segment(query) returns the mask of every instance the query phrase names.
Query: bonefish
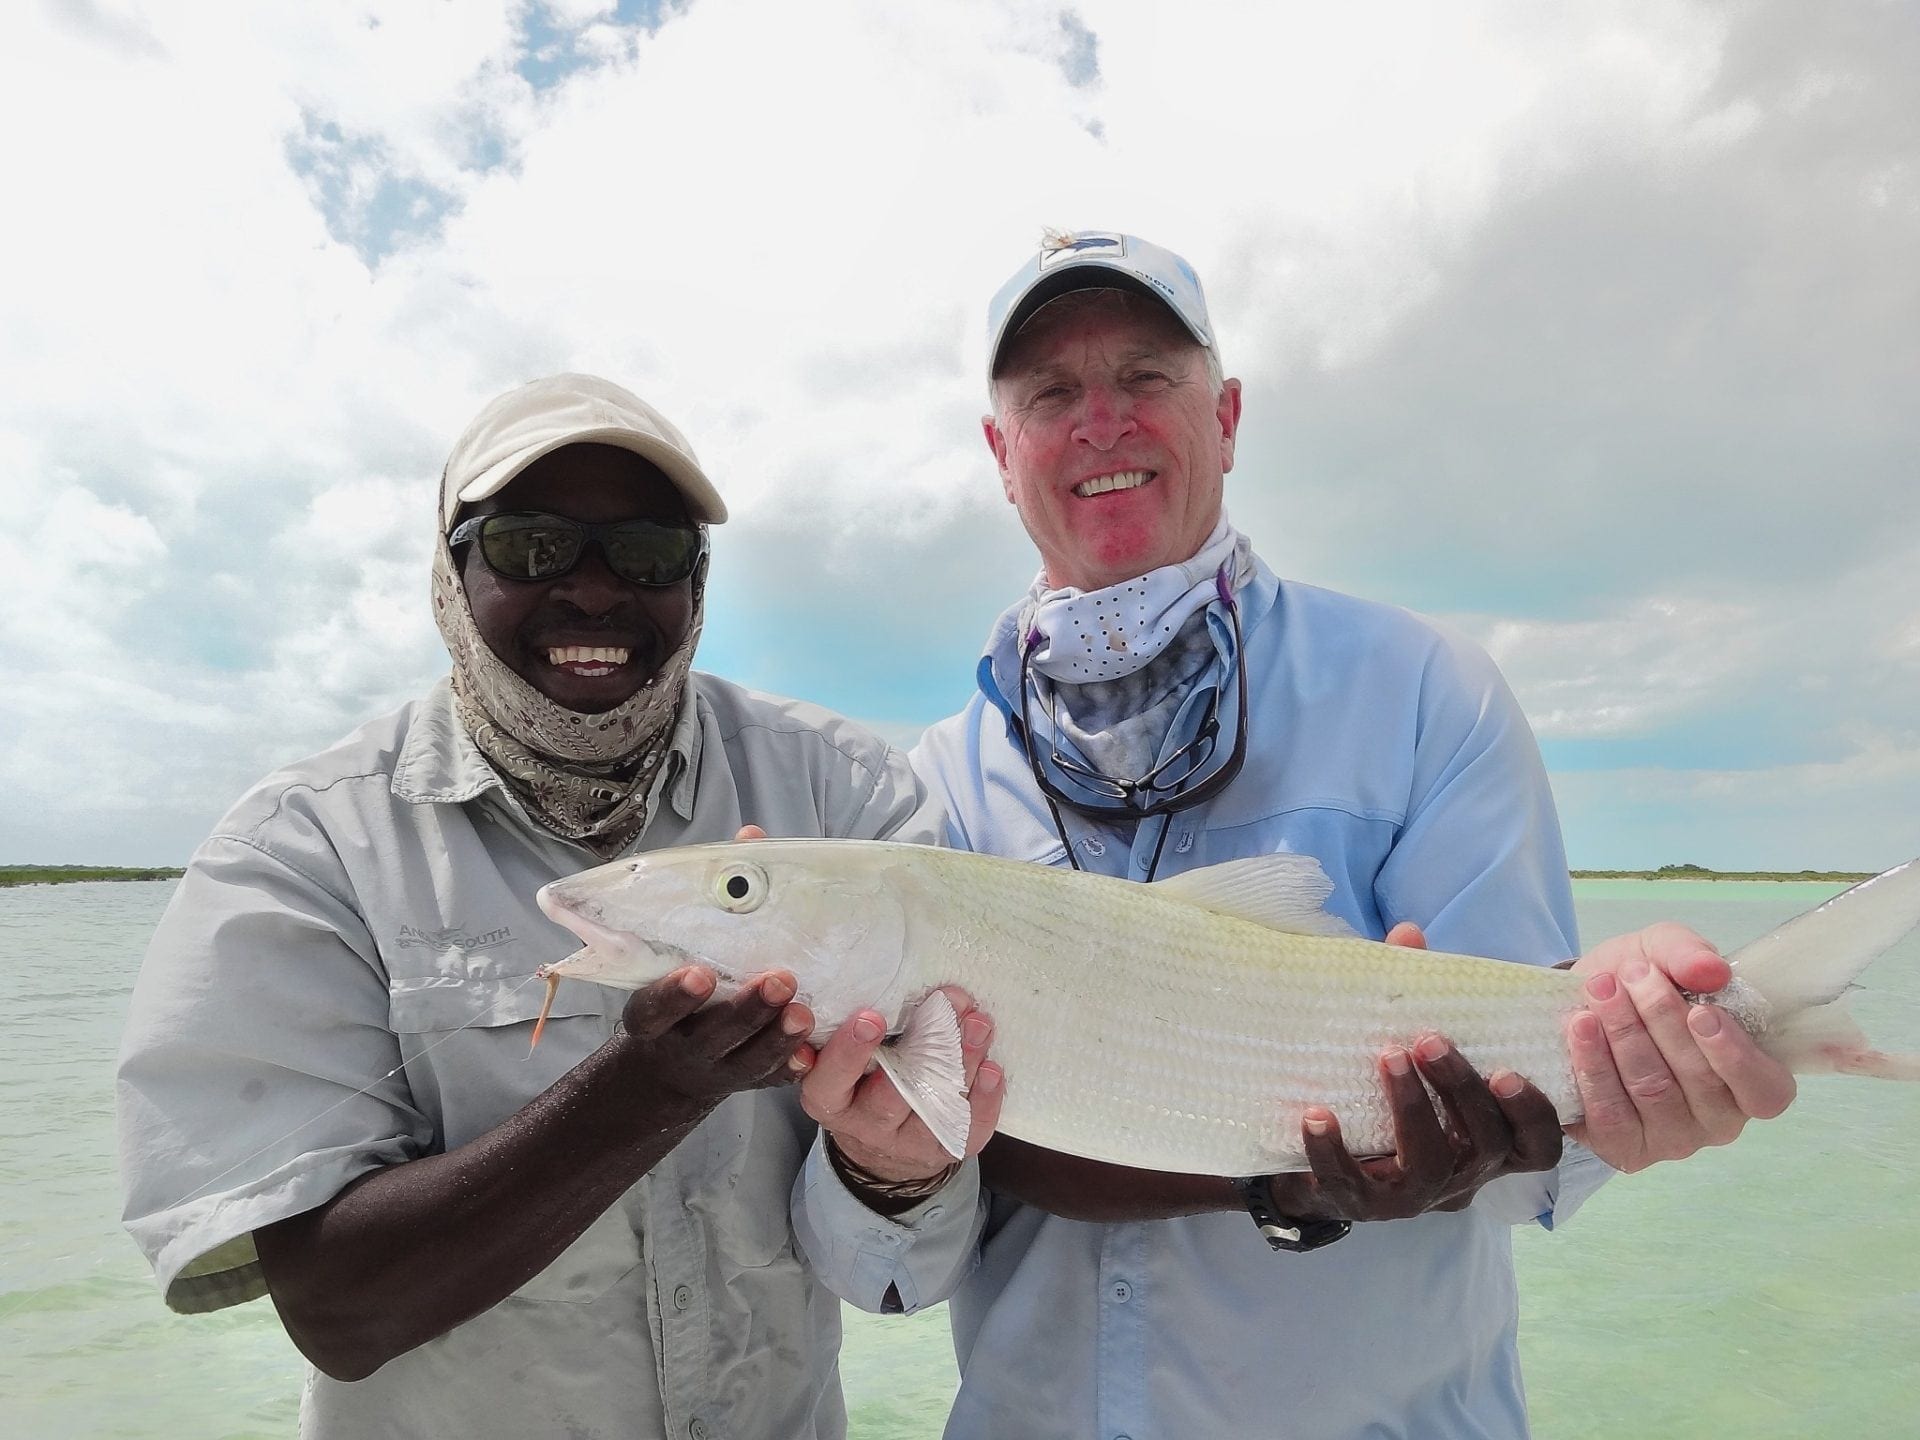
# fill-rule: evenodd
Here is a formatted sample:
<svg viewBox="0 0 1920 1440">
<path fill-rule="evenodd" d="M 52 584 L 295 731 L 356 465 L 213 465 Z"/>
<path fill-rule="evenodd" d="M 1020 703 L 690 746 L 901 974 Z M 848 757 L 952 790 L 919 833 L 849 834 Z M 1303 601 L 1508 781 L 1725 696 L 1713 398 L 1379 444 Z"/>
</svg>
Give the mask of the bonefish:
<svg viewBox="0 0 1920 1440">
<path fill-rule="evenodd" d="M 766 968 L 788 968 L 816 1019 L 816 1043 L 862 1007 L 882 1012 L 895 1036 L 880 1062 L 950 1153 L 961 1154 L 969 1123 L 955 1013 L 935 986 L 957 983 L 995 1020 L 994 1056 L 1008 1077 L 999 1129 L 1040 1146 L 1130 1166 L 1209 1174 L 1253 1174 L 1305 1168 L 1300 1113 L 1311 1104 L 1333 1109 L 1355 1154 L 1391 1152 L 1394 1121 L 1375 1065 L 1383 1047 L 1444 1033 L 1482 1074 L 1506 1067 L 1533 1080 L 1568 1124 L 1581 1118 L 1564 1025 L 1583 1004 L 1581 977 L 1550 968 L 1395 947 L 1363 939 L 1322 908 L 1332 886 L 1312 857 L 1283 854 L 1229 862 L 1148 885 L 968 853 L 878 842 L 770 839 L 653 852 L 550 883 L 538 895 L 543 911 L 586 941 L 586 949 L 541 971 L 551 988 L 566 978 L 637 989 L 690 962 L 714 969 L 723 995 Z M 1848 1012 L 1843 995 L 1866 965 L 1920 923 L 1920 860 L 1855 886 L 1731 955 L 1735 981 L 1711 998 L 1792 1069 L 1920 1080 L 1920 1058 L 1875 1051 Z"/>
</svg>

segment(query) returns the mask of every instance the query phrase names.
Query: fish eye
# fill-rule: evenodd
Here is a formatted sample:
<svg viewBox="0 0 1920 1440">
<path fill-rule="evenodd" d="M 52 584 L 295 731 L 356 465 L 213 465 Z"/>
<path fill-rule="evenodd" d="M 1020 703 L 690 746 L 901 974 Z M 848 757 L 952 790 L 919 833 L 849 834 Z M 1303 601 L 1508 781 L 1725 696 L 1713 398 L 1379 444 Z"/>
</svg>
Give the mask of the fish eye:
<svg viewBox="0 0 1920 1440">
<path fill-rule="evenodd" d="M 767 894 L 767 881 L 764 871 L 756 864 L 742 862 L 729 865 L 719 873 L 714 888 L 714 898 L 723 909 L 735 913 L 747 913 L 759 907 Z"/>
</svg>

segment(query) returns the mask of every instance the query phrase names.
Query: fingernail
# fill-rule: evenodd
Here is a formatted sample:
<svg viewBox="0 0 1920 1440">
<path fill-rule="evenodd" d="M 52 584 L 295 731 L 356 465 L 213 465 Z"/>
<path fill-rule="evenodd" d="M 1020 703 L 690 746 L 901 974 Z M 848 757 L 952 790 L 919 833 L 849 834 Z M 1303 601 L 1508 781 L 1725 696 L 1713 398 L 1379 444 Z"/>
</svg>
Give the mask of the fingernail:
<svg viewBox="0 0 1920 1440">
<path fill-rule="evenodd" d="M 1447 1053 L 1448 1042 L 1440 1036 L 1432 1035 L 1421 1038 L 1414 1049 L 1419 1059 L 1432 1063 L 1442 1058 Z"/>
<path fill-rule="evenodd" d="M 998 1090 L 1003 1082 L 1004 1075 L 998 1066 L 988 1063 L 982 1065 L 975 1078 L 973 1089 L 985 1094 L 991 1094 Z"/>
<path fill-rule="evenodd" d="M 782 977 L 769 977 L 762 982 L 760 991 L 762 999 L 769 1005 L 777 1006 L 784 1005 L 794 997 L 795 991 L 792 985 Z"/>
<path fill-rule="evenodd" d="M 695 996 L 706 994 L 711 989 L 711 979 L 707 971 L 693 967 L 685 972 L 681 981 L 681 987 L 685 993 Z"/>
<path fill-rule="evenodd" d="M 1582 1012 L 1574 1017 L 1572 1024 L 1576 1039 L 1588 1046 L 1598 1045 L 1602 1040 L 1602 1027 L 1599 1018 L 1590 1012 Z"/>
<path fill-rule="evenodd" d="M 980 1049 L 986 1045 L 990 1031 L 988 1024 L 983 1019 L 971 1015 L 963 1025 L 963 1043 L 967 1048 Z"/>
<path fill-rule="evenodd" d="M 812 1058 L 805 1052 L 797 1052 L 789 1058 L 788 1065 L 789 1070 L 796 1074 L 804 1074 L 812 1068 Z"/>
<path fill-rule="evenodd" d="M 862 1015 L 855 1019 L 851 1032 L 855 1040 L 864 1043 L 870 1043 L 880 1039 L 883 1027 L 870 1016 Z"/>
<path fill-rule="evenodd" d="M 1387 1050 L 1384 1054 L 1385 1065 L 1389 1072 L 1397 1076 L 1403 1076 L 1410 1072 L 1411 1064 L 1407 1051 L 1398 1047 L 1394 1047 Z"/>
<path fill-rule="evenodd" d="M 784 1034 L 795 1036 L 805 1033 L 809 1029 L 808 1017 L 792 1009 L 788 1009 L 782 1013 L 781 1028 Z"/>
<path fill-rule="evenodd" d="M 1635 957 L 1627 960 L 1619 968 L 1619 976 L 1622 982 L 1630 985 L 1635 984 L 1647 977 L 1651 967 L 1644 958 Z"/>
<path fill-rule="evenodd" d="M 1615 996 L 1618 988 L 1616 980 L 1612 974 L 1603 972 L 1592 977 L 1586 982 L 1586 989 L 1589 996 L 1596 1001 L 1604 1002 L 1612 1000 Z"/>
<path fill-rule="evenodd" d="M 1495 1096 L 1501 1099 L 1512 1099 L 1520 1094 L 1523 1087 L 1522 1078 L 1514 1072 L 1506 1070 L 1496 1071 L 1489 1081 L 1490 1089 Z"/>
<path fill-rule="evenodd" d="M 1330 1128 L 1328 1121 L 1317 1116 L 1307 1116 L 1303 1122 L 1306 1132 L 1316 1137 L 1324 1136 Z"/>
<path fill-rule="evenodd" d="M 1702 1004 L 1691 1006 L 1688 1018 L 1689 1028 L 1697 1035 L 1703 1038 L 1710 1038 L 1719 1034 L 1722 1028 L 1722 1020 L 1719 1007 L 1715 1005 Z"/>
</svg>

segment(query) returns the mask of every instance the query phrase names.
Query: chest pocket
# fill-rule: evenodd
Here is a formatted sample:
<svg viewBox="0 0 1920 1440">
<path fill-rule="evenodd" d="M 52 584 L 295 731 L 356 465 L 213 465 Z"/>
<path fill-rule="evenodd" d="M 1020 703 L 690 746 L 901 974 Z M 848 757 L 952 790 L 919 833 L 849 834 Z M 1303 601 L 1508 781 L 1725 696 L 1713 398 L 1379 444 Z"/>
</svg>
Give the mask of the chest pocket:
<svg viewBox="0 0 1920 1440">
<path fill-rule="evenodd" d="M 434 1120 L 443 1149 L 454 1149 L 493 1128 L 528 1103 L 605 1040 L 612 1029 L 607 1008 L 624 1000 L 624 994 L 579 982 L 561 984 L 539 1050 L 528 1053 L 533 1025 L 546 995 L 546 985 L 527 973 L 499 974 L 485 970 L 490 957 L 446 951 L 436 956 L 434 970 L 390 975 L 390 1022 L 401 1043 L 406 1073 L 416 1101 Z M 576 1304 L 596 1301 L 641 1262 L 641 1249 L 623 1201 L 618 1199 L 548 1266 L 514 1294 L 516 1299 Z"/>
<path fill-rule="evenodd" d="M 518 1299 L 551 1303 L 588 1304 L 598 1299 L 642 1263 L 641 1242 L 628 1217 L 628 1197 L 619 1197 L 545 1269 L 512 1294 Z"/>
<path fill-rule="evenodd" d="M 807 1147 L 801 1130 L 781 1107 L 791 1099 L 780 1092 L 762 1090 L 735 1094 L 722 1103 L 687 1141 L 686 1174 L 692 1178 L 686 1200 L 687 1210 L 698 1219 L 713 1249 L 725 1260 L 747 1268 L 768 1266 L 791 1248 L 790 1196 Z"/>
</svg>

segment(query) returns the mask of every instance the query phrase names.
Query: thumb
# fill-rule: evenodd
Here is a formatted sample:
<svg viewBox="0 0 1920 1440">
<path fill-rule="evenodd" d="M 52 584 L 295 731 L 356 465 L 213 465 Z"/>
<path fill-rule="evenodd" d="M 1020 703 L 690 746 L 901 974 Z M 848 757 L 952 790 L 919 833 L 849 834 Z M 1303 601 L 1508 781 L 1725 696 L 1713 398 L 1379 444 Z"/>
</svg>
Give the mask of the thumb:
<svg viewBox="0 0 1920 1440">
<path fill-rule="evenodd" d="M 635 992 L 623 1008 L 622 1024 L 629 1034 L 640 1039 L 656 1039 L 698 1010 L 713 993 L 715 986 L 714 973 L 701 967 L 691 966 L 682 968 Z"/>
</svg>

